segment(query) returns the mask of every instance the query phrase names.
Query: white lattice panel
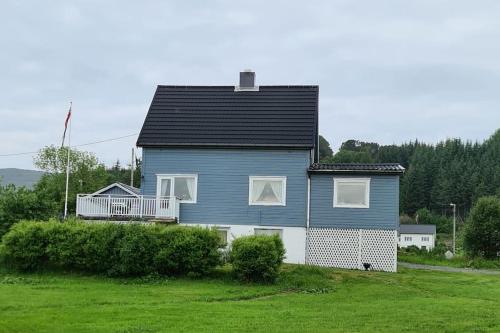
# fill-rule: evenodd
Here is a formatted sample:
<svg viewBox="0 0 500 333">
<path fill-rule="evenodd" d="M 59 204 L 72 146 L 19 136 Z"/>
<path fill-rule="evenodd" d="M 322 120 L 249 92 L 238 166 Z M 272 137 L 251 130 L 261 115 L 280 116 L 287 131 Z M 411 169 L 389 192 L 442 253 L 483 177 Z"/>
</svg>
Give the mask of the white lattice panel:
<svg viewBox="0 0 500 333">
<path fill-rule="evenodd" d="M 390 271 L 396 271 L 396 267 L 397 255 L 396 251 L 397 239 L 395 230 L 350 229 L 318 228 L 310 228 L 308 234 L 307 263 L 315 265 L 353 269 L 363 269 L 363 263 L 370 263 L 373 270 Z"/>
<path fill-rule="evenodd" d="M 359 267 L 359 229 L 342 229 L 320 228 L 309 228 L 308 259 L 308 263 L 321 266 L 338 267 L 342 268 L 355 269 Z"/>
<path fill-rule="evenodd" d="M 394 230 L 383 230 L 361 229 L 360 239 L 361 239 L 360 245 L 361 249 L 361 263 L 370 263 L 374 270 L 395 272 L 397 268 L 397 232 Z"/>
</svg>

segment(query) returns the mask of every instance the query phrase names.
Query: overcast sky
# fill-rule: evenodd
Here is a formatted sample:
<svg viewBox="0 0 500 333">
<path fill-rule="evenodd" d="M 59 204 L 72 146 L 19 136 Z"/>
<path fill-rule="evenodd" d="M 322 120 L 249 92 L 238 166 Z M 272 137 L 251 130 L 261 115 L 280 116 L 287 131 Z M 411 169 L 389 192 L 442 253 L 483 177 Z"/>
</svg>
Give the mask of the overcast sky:
<svg viewBox="0 0 500 333">
<path fill-rule="evenodd" d="M 427 142 L 434 142 L 451 137 L 482 141 L 500 127 L 500 1 L 269 1 L 34 1 L 4 1 L 0 6 L 0 155 L 33 151 L 50 144 L 60 144 L 64 120 L 70 99 L 74 104 L 72 142 L 78 144 L 138 133 L 157 84 L 183 84 L 233 85 L 237 83 L 239 70 L 250 68 L 257 72 L 257 84 L 318 84 L 320 88 L 320 131 L 337 149 L 342 141 L 352 138 L 388 144 L 418 139 Z M 136 137 L 86 147 L 108 165 L 117 159 L 127 163 Z M 0 157 L 0 167 L 33 168 L 31 155 Z"/>
</svg>

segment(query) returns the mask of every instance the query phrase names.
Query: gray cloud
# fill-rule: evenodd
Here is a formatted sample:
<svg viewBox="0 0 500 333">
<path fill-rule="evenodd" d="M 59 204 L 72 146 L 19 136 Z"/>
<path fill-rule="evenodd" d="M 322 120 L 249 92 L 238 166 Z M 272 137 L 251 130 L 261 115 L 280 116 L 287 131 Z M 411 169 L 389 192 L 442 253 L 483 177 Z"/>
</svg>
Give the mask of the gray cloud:
<svg viewBox="0 0 500 333">
<path fill-rule="evenodd" d="M 96 1 L 54 1 L 49 3 L 32 1 L 9 1 L 1 3 L 0 22 L 0 154 L 37 150 L 41 146 L 59 143 L 65 114 L 70 100 L 74 101 L 73 143 L 81 143 L 138 132 L 157 84 L 235 84 L 239 69 L 250 68 L 257 70 L 258 84 L 320 84 L 320 130 L 337 148 L 344 139 L 356 138 L 388 144 L 416 139 L 432 142 L 450 137 L 478 140 L 488 137 L 500 125 L 500 98 L 497 92 L 500 82 L 500 19 L 500 4 L 496 1 L 309 1 L 253 1 L 249 2 L 222 1 L 202 2 L 147 1 L 142 2 Z M 117 158 L 127 162 L 134 138 L 111 143 L 86 147 L 109 165 Z M 32 167 L 31 156 L 0 158 L 0 167 Z"/>
</svg>

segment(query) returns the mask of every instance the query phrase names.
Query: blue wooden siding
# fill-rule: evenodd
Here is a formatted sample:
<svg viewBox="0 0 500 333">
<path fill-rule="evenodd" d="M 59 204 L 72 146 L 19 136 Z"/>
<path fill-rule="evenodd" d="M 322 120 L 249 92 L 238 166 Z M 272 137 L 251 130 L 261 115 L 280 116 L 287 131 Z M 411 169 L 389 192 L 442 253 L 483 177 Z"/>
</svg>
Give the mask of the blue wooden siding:
<svg viewBox="0 0 500 333">
<path fill-rule="evenodd" d="M 297 226 L 304 227 L 306 223 L 307 187 L 307 169 L 310 163 L 310 152 L 306 150 L 260 150 L 238 149 L 177 149 L 143 148 L 143 155 L 141 191 L 146 195 L 156 195 L 157 178 L 155 174 L 198 174 L 197 203 L 193 204 L 181 204 L 180 219 L 182 223 L 231 224 L 282 226 Z M 249 176 L 287 176 L 286 201 L 286 206 L 252 206 L 248 205 Z"/>
<path fill-rule="evenodd" d="M 399 176 L 359 176 L 363 178 L 371 178 L 370 185 L 370 197 L 369 208 L 333 208 L 333 181 L 334 175 L 317 175 L 313 174 L 311 177 L 311 204 L 310 227 L 319 227 L 350 228 L 381 229 L 397 229 L 399 225 Z M 334 176 L 338 178 L 345 178 L 350 176 Z"/>
<path fill-rule="evenodd" d="M 128 196 L 132 195 L 130 193 L 125 191 L 121 188 L 117 186 L 114 186 L 109 189 L 99 194 L 103 195 L 107 195 L 122 196 Z"/>
</svg>

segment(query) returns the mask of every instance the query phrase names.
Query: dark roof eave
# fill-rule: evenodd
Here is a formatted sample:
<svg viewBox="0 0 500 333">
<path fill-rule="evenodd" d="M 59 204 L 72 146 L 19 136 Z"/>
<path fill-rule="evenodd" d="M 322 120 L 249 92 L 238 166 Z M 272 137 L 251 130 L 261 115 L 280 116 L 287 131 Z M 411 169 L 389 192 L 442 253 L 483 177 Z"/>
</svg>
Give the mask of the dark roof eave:
<svg viewBox="0 0 500 333">
<path fill-rule="evenodd" d="M 210 148 L 208 147 L 224 148 L 222 147 L 241 148 L 281 148 L 304 149 L 310 149 L 315 148 L 311 145 L 299 144 L 254 144 L 244 143 L 246 144 L 237 143 L 233 144 L 229 143 L 223 143 L 219 144 L 215 143 L 143 143 L 137 142 L 135 146 L 145 148 L 152 147 L 156 148 L 167 147 L 165 148 L 174 147 L 191 147 L 189 148 L 197 147 Z"/>
<path fill-rule="evenodd" d="M 355 174 L 360 175 L 364 174 L 377 175 L 400 175 L 404 174 L 404 170 L 393 171 L 373 170 L 314 170 L 308 169 L 308 173 L 312 174 L 316 173 L 323 174 Z"/>
</svg>

